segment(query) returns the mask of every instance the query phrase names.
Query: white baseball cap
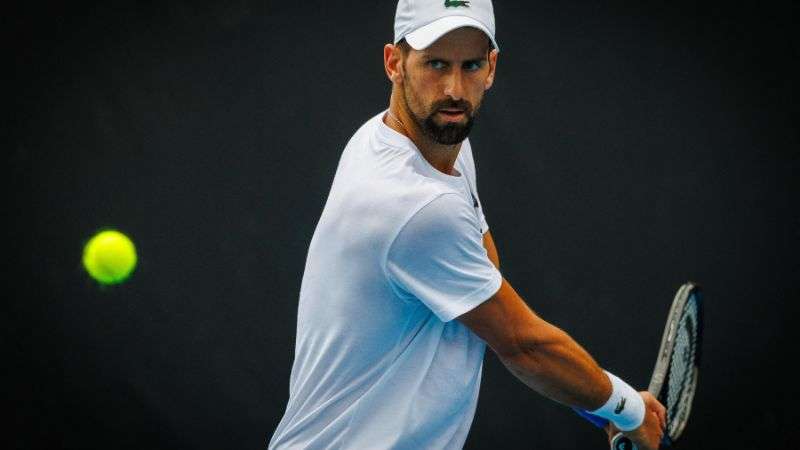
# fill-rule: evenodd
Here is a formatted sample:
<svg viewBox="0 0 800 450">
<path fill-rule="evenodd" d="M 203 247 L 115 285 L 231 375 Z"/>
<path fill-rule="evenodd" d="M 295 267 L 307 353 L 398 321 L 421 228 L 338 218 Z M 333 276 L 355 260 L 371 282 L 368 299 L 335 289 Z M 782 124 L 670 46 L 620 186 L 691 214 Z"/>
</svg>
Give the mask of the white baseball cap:
<svg viewBox="0 0 800 450">
<path fill-rule="evenodd" d="M 489 37 L 495 49 L 500 50 L 495 38 L 495 23 L 493 9 L 491 0 L 399 0 L 396 12 L 394 26 L 394 45 L 404 38 L 413 49 L 420 50 L 426 48 L 442 36 L 456 28 L 467 26 L 479 29 Z"/>
</svg>

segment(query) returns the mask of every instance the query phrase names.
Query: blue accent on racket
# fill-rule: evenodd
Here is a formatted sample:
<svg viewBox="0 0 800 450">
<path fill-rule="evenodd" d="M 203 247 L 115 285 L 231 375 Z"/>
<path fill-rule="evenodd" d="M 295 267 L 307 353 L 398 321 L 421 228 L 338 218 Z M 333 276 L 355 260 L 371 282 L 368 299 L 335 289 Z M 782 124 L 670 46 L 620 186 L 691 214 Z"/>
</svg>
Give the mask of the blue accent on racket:
<svg viewBox="0 0 800 450">
<path fill-rule="evenodd" d="M 604 428 L 608 425 L 608 420 L 604 418 L 597 416 L 585 411 L 578 408 L 571 408 L 579 415 L 593 424 L 599 428 Z"/>
</svg>

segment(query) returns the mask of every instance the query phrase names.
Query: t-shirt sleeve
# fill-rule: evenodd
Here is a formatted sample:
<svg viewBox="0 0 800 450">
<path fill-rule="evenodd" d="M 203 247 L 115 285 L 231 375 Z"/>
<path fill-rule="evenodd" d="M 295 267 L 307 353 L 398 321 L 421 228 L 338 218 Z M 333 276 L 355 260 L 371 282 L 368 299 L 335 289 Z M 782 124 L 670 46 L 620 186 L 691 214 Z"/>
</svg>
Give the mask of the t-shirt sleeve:
<svg viewBox="0 0 800 450">
<path fill-rule="evenodd" d="M 483 244 L 479 219 L 473 206 L 455 192 L 440 195 L 417 211 L 401 229 L 389 248 L 385 267 L 390 283 L 403 294 L 410 295 L 420 300 L 443 322 L 447 322 L 472 309 L 496 293 L 502 282 L 501 274 L 489 259 Z"/>
</svg>

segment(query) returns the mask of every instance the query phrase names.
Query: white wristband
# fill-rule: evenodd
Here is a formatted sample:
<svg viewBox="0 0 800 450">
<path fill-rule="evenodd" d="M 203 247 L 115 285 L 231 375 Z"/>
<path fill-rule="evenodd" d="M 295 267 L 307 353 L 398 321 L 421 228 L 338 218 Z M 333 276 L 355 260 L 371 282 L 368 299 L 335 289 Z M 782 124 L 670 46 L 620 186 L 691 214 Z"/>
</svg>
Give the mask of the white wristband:
<svg viewBox="0 0 800 450">
<path fill-rule="evenodd" d="M 636 429 L 643 423 L 645 415 L 645 409 L 644 400 L 638 392 L 622 380 L 607 371 L 604 371 L 607 375 L 612 385 L 612 392 L 607 402 L 601 407 L 594 411 L 588 411 L 592 414 L 606 419 L 610 421 L 618 428 L 622 431 L 630 431 Z"/>
</svg>

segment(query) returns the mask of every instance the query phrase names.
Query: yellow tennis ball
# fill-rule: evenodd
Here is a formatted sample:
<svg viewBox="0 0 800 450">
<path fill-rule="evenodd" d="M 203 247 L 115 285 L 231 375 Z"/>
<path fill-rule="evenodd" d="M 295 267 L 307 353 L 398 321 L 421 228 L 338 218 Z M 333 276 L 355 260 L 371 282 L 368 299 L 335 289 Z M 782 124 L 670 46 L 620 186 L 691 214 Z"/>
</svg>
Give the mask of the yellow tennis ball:
<svg viewBox="0 0 800 450">
<path fill-rule="evenodd" d="M 134 244 L 125 234 L 115 230 L 105 230 L 92 237 L 85 246 L 82 259 L 84 267 L 91 277 L 100 283 L 105 285 L 121 283 L 127 279 L 135 268 L 137 261 L 137 256 Z"/>
</svg>

